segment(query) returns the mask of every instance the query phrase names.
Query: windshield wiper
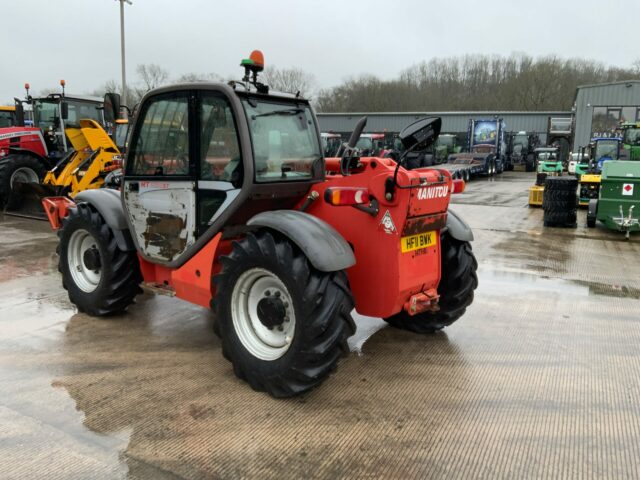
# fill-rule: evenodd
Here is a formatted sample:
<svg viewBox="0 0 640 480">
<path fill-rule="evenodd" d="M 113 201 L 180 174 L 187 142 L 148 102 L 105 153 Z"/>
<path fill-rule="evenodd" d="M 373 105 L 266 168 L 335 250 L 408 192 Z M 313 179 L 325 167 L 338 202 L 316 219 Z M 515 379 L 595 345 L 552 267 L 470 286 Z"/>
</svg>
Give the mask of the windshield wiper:
<svg viewBox="0 0 640 480">
<path fill-rule="evenodd" d="M 276 115 L 296 115 L 300 113 L 303 113 L 303 109 L 299 108 L 293 108 L 289 109 L 286 109 L 276 110 L 269 112 L 264 113 L 255 115 L 252 115 L 252 119 L 254 119 L 254 120 L 259 117 L 271 116 Z"/>
</svg>

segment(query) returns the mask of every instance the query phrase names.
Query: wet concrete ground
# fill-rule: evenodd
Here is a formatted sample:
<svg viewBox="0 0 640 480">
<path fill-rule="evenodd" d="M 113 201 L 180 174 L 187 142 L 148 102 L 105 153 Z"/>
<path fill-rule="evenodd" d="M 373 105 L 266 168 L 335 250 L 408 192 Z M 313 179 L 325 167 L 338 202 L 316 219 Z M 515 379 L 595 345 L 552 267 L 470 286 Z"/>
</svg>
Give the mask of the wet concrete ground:
<svg viewBox="0 0 640 480">
<path fill-rule="evenodd" d="M 577 229 L 543 228 L 541 210 L 527 208 L 527 190 L 533 174 L 505 173 L 499 179 L 474 181 L 453 206 L 475 229 L 480 285 L 473 305 L 459 322 L 439 334 L 423 337 L 385 327 L 380 320 L 359 317 L 351 354 L 328 381 L 310 394 L 291 400 L 274 400 L 237 380 L 223 357 L 208 311 L 176 300 L 144 295 L 127 315 L 99 321 L 75 312 L 61 286 L 56 266 L 56 238 L 45 223 L 8 217 L 0 218 L 0 478 L 344 478 L 639 478 L 640 469 L 640 236 L 625 242 L 622 236 L 602 229 L 587 229 L 582 211 Z"/>
</svg>

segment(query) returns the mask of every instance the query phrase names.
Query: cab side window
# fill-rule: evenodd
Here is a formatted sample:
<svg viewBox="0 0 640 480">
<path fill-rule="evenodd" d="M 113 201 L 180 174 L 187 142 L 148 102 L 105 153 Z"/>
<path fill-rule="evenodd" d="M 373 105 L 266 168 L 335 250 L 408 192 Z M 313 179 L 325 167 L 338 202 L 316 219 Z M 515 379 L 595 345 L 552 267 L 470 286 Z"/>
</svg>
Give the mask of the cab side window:
<svg viewBox="0 0 640 480">
<path fill-rule="evenodd" d="M 201 151 L 200 156 L 200 179 L 231 182 L 238 187 L 242 182 L 242 160 L 236 126 L 231 107 L 224 97 L 211 93 L 207 93 L 202 96 L 200 107 L 200 123 L 201 127 L 200 138 Z"/>
<path fill-rule="evenodd" d="M 131 147 L 132 152 L 130 157 L 132 161 L 129 174 L 133 175 L 172 176 L 189 175 L 189 147 L 188 96 L 186 92 L 169 96 L 159 97 L 147 104 L 141 114 L 143 119 L 140 130 Z"/>
</svg>

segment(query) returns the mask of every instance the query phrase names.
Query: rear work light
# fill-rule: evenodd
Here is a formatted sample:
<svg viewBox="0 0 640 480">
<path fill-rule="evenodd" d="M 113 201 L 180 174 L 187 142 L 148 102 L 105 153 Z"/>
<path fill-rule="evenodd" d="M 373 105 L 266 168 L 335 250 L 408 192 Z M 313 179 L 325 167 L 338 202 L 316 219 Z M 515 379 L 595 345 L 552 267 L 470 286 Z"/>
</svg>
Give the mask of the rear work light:
<svg viewBox="0 0 640 480">
<path fill-rule="evenodd" d="M 325 190 L 324 198 L 326 202 L 335 206 L 370 204 L 370 197 L 367 188 L 355 187 L 332 187 Z"/>
<path fill-rule="evenodd" d="M 465 188 L 465 181 L 461 179 L 454 179 L 453 181 L 453 185 L 452 194 L 456 194 L 464 192 Z"/>
</svg>

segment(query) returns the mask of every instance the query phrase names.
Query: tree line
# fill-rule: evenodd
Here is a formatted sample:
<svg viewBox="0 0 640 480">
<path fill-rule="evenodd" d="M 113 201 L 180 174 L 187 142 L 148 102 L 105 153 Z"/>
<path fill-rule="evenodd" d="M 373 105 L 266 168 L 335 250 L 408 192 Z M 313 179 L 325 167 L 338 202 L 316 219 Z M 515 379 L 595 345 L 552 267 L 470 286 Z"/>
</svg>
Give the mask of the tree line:
<svg viewBox="0 0 640 480">
<path fill-rule="evenodd" d="M 636 61 L 631 68 L 610 67 L 595 61 L 577 58 L 564 59 L 557 56 L 549 56 L 534 58 L 525 54 L 515 54 L 510 56 L 474 55 L 432 59 L 407 68 L 395 79 L 383 80 L 372 74 L 348 79 L 338 86 L 320 91 L 315 103 L 318 110 L 326 112 L 427 111 L 494 110 L 528 111 L 555 110 L 569 110 L 573 103 L 576 87 L 580 85 L 634 79 L 640 79 L 640 61 Z"/>
</svg>

